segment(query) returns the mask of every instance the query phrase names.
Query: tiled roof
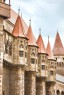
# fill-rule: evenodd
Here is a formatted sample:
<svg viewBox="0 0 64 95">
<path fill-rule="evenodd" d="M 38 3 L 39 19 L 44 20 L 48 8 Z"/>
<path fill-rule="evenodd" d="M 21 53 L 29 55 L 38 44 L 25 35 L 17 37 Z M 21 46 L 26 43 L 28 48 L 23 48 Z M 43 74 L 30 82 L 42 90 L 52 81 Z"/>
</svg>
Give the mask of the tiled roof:
<svg viewBox="0 0 64 95">
<path fill-rule="evenodd" d="M 57 32 L 54 45 L 53 50 L 53 55 L 58 55 L 59 56 L 64 55 L 64 50 L 60 37 L 58 32 Z"/>
<path fill-rule="evenodd" d="M 39 48 L 38 47 L 38 52 L 41 53 L 46 53 L 45 50 L 45 48 L 43 40 L 41 34 L 40 34 L 37 41 L 37 44 Z"/>
<path fill-rule="evenodd" d="M 48 53 L 48 58 L 50 59 L 54 59 L 53 54 L 51 47 L 49 40 L 49 36 L 48 38 L 48 42 L 46 50 L 47 55 Z"/>
<path fill-rule="evenodd" d="M 30 24 L 28 30 L 27 35 L 26 35 L 29 40 L 28 41 L 28 45 L 32 45 L 37 46 L 35 38 L 33 34 L 33 32 L 31 26 Z"/>
<path fill-rule="evenodd" d="M 16 22 L 14 26 L 12 34 L 17 37 L 17 36 L 21 37 L 25 37 L 23 30 L 23 24 L 20 16 L 18 15 Z"/>
<path fill-rule="evenodd" d="M 11 16 L 8 20 L 13 24 L 15 25 L 16 20 L 18 16 L 18 15 L 15 11 L 11 9 L 11 14 L 10 12 Z M 24 33 L 26 34 L 28 29 L 28 27 L 24 20 L 23 21 L 23 17 L 22 19 L 21 17 L 24 29 Z"/>
</svg>

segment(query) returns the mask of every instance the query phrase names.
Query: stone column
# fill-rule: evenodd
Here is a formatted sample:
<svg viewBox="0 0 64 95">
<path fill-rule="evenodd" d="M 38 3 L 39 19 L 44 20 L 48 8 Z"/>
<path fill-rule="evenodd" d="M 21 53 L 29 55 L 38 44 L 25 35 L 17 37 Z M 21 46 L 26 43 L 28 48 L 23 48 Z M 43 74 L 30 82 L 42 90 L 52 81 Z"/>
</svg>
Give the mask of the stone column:
<svg viewBox="0 0 64 95">
<path fill-rule="evenodd" d="M 28 71 L 26 71 L 25 74 L 25 95 L 36 95 L 36 78 L 34 72 Z"/>
<path fill-rule="evenodd" d="M 0 17 L 0 95 L 2 95 L 2 84 L 3 72 L 3 58 L 4 46 L 4 41 L 3 28 L 3 19 L 4 18 Z"/>
<path fill-rule="evenodd" d="M 10 73 L 10 94 L 8 95 L 24 95 L 24 70 L 21 68 L 13 68 L 12 72 L 11 70 Z"/>
<path fill-rule="evenodd" d="M 36 82 L 36 95 L 46 95 L 45 86 L 45 80 L 44 82 L 43 78 L 39 77 L 37 77 Z"/>
</svg>

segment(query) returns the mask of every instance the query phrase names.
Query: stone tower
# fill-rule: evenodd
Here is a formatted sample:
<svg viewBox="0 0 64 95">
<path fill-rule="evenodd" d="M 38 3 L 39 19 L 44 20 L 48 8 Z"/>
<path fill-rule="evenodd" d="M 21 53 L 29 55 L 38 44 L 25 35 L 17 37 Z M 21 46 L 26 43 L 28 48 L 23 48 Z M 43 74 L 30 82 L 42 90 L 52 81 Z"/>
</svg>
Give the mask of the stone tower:
<svg viewBox="0 0 64 95">
<path fill-rule="evenodd" d="M 27 63 L 27 50 L 28 46 L 27 42 L 28 44 L 28 39 L 24 34 L 24 30 L 22 22 L 22 18 L 18 15 L 14 28 L 12 33 L 13 35 L 12 49 L 13 63 L 10 68 L 10 84 L 9 82 L 10 85 L 9 90 L 10 88 L 9 95 L 24 95 L 24 77 L 25 67 Z"/>
<path fill-rule="evenodd" d="M 10 17 L 10 2 L 9 0 L 9 4 L 5 4 L 5 1 L 4 0 L 0 0 L 0 95 L 3 95 L 4 92 L 2 88 L 3 88 L 3 60 L 4 46 L 4 31 L 3 30 L 4 26 L 3 25 L 4 19 L 6 19 Z"/>
<path fill-rule="evenodd" d="M 49 36 L 48 38 L 48 42 L 47 46 L 46 51 L 48 55 L 48 77 L 46 83 L 46 95 L 55 95 L 54 92 L 55 94 L 54 89 L 54 88 L 56 80 L 56 61 L 53 55 L 50 44 L 49 40 Z"/>
<path fill-rule="evenodd" d="M 45 87 L 45 82 L 47 78 L 47 62 L 48 56 L 46 52 L 45 53 L 45 48 L 43 40 L 41 34 L 40 34 L 38 38 L 37 43 L 39 48 L 38 49 L 38 71 L 36 81 L 36 95 L 46 95 L 46 90 L 45 92 L 46 85 Z"/>
<path fill-rule="evenodd" d="M 30 23 L 28 30 L 27 35 L 26 35 L 29 40 L 28 41 L 28 54 L 27 67 L 25 73 L 25 95 L 36 95 L 36 76 L 38 61 L 38 46 L 37 46 L 35 38 L 32 31 L 31 24 L 31 20 Z"/>
<path fill-rule="evenodd" d="M 61 40 L 59 33 L 57 32 L 54 45 L 53 50 L 53 54 L 55 57 L 57 61 L 57 70 L 56 70 L 58 74 L 64 75 L 64 69 L 63 71 L 64 61 L 64 48 L 62 43 Z"/>
</svg>

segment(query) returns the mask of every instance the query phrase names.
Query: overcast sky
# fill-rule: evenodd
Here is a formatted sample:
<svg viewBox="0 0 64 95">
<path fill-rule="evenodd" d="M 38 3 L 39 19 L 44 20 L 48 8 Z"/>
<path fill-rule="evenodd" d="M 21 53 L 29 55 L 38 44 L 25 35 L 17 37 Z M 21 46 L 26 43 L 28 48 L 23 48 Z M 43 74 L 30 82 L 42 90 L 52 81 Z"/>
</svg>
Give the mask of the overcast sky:
<svg viewBox="0 0 64 95">
<path fill-rule="evenodd" d="M 51 46 L 53 46 L 53 42 L 54 42 L 57 30 L 58 30 L 59 33 L 62 41 L 64 45 L 64 0 L 11 0 L 11 6 L 13 9 L 14 10 L 18 13 L 18 9 L 20 5 L 20 7 L 21 11 L 23 19 L 24 19 L 28 26 L 29 24 L 29 20 L 31 16 L 31 19 L 32 27 L 35 37 L 37 38 L 39 34 L 39 28 L 43 29 L 41 31 L 41 32 L 45 45 L 46 45 L 48 37 L 49 34 L 50 38 Z M 7 1 L 9 0 L 5 0 Z"/>
</svg>

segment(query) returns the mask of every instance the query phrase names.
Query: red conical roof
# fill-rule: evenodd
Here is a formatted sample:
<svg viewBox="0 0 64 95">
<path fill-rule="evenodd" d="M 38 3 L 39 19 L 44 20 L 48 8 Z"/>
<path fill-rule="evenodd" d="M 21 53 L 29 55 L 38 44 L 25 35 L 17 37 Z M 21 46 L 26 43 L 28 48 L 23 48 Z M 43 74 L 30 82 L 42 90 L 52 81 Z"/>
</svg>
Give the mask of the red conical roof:
<svg viewBox="0 0 64 95">
<path fill-rule="evenodd" d="M 21 17 L 18 15 L 16 22 L 14 26 L 14 28 L 12 34 L 17 37 L 19 36 L 20 37 L 25 37 L 23 30 L 23 27 Z"/>
<path fill-rule="evenodd" d="M 28 30 L 27 35 L 26 35 L 29 40 L 28 41 L 28 45 L 32 45 L 37 46 L 35 38 L 32 31 L 31 25 L 30 24 Z"/>
<path fill-rule="evenodd" d="M 55 41 L 53 49 L 53 54 L 56 55 L 64 55 L 64 51 L 62 43 L 58 32 L 57 32 Z"/>
<path fill-rule="evenodd" d="M 45 50 L 45 48 L 43 40 L 41 34 L 40 34 L 37 41 L 37 44 L 39 48 L 38 47 L 38 52 L 41 53 L 46 53 Z"/>
<path fill-rule="evenodd" d="M 50 59 L 54 59 L 52 50 L 50 44 L 49 39 L 48 37 L 48 42 L 46 50 L 47 55 L 48 53 L 48 58 Z"/>
</svg>

